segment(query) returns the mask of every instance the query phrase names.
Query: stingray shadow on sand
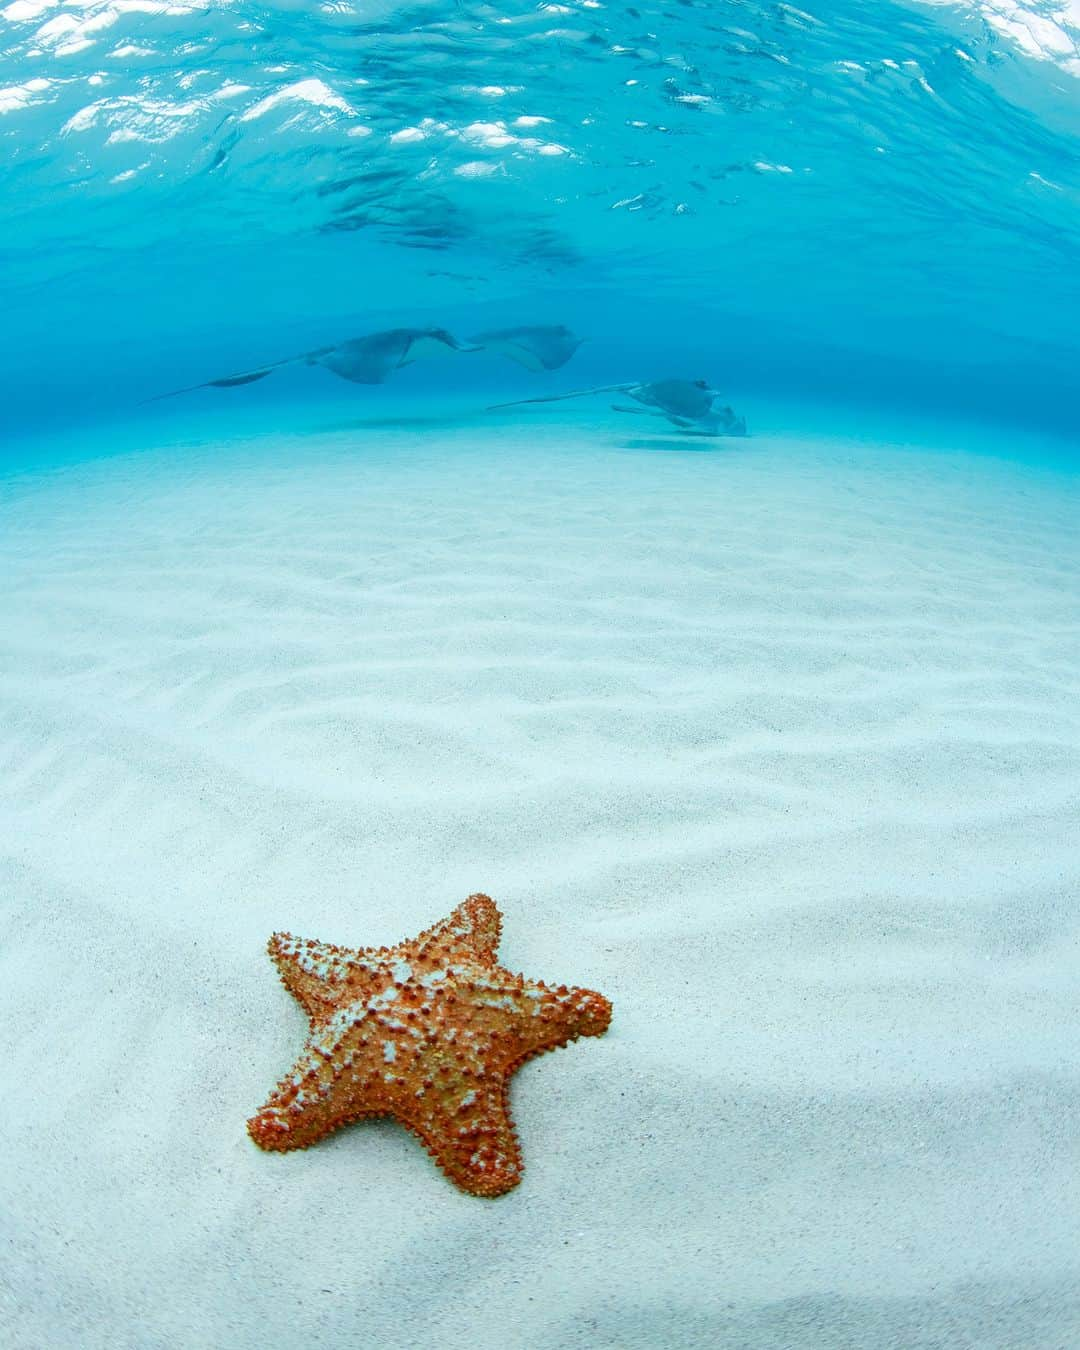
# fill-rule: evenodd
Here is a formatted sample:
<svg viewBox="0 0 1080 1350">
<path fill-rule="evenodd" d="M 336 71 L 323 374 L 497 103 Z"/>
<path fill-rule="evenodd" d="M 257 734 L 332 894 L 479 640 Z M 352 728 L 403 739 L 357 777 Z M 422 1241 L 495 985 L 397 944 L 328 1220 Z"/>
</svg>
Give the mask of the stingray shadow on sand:
<svg viewBox="0 0 1080 1350">
<path fill-rule="evenodd" d="M 688 454 L 717 454 L 731 449 L 731 447 L 724 447 L 702 440 L 679 439 L 673 436 L 666 438 L 657 437 L 649 438 L 636 438 L 620 441 L 615 448 L 626 451 L 644 451 Z"/>
</svg>

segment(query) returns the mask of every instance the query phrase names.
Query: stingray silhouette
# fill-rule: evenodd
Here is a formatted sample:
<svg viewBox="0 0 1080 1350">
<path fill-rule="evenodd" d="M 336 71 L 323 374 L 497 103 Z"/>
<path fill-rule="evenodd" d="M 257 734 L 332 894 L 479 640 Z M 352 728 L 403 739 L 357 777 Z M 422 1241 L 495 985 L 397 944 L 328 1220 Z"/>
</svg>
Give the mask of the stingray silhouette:
<svg viewBox="0 0 1080 1350">
<path fill-rule="evenodd" d="M 540 326 L 522 326 L 483 331 L 470 339 L 472 343 L 497 352 L 533 371 L 558 369 L 569 361 L 584 340 L 562 325 Z"/>
<path fill-rule="evenodd" d="M 382 331 L 280 360 L 252 370 L 213 379 L 158 395 L 146 402 L 152 402 L 205 388 L 230 388 L 255 382 L 286 366 L 300 364 L 323 366 L 338 376 L 353 383 L 371 385 L 382 384 L 392 372 L 421 359 L 483 350 L 479 346 L 462 344 L 447 330 L 439 328 L 401 328 Z"/>
<path fill-rule="evenodd" d="M 206 388 L 232 388 L 262 380 L 275 371 L 291 365 L 319 365 L 351 383 L 371 385 L 383 383 L 392 372 L 421 359 L 491 349 L 534 371 L 558 369 L 570 359 L 583 341 L 562 325 L 535 325 L 485 331 L 467 343 L 461 343 L 444 328 L 399 328 L 381 331 L 279 360 L 253 369 L 216 378 L 156 395 L 145 402 L 153 402 Z"/>
<path fill-rule="evenodd" d="M 608 393 L 624 394 L 643 406 L 635 407 L 611 404 L 615 411 L 663 417 L 686 434 L 712 436 L 743 436 L 747 435 L 745 419 L 736 415 L 730 406 L 717 404 L 720 393 L 703 380 L 694 381 L 669 379 L 650 383 L 631 382 L 607 385 L 555 395 L 542 396 L 491 405 L 489 411 L 532 404 L 553 402 Z"/>
</svg>

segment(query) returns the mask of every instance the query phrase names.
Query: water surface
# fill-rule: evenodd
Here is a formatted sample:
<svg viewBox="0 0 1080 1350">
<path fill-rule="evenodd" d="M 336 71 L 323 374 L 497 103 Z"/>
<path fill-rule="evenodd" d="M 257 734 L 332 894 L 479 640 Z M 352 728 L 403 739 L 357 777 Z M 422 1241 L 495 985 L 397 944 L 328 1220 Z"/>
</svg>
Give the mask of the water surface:
<svg viewBox="0 0 1080 1350">
<path fill-rule="evenodd" d="M 733 392 L 968 415 L 1073 432 L 1080 301 L 1080 86 L 1075 5 L 878 3 L 836 0 L 820 10 L 754 0 L 482 4 L 469 0 L 201 6 L 152 0 L 13 0 L 0 13 L 0 367 L 8 432 L 125 413 L 144 395 L 398 322 L 476 327 L 519 321 L 566 321 L 591 339 L 570 369 L 538 382 L 545 390 L 598 380 L 703 375 Z M 514 371 L 489 360 L 430 373 L 407 388 L 418 401 L 448 386 L 502 387 Z M 213 397 L 212 411 L 276 397 L 267 387 Z M 330 378 L 316 374 L 293 390 L 301 403 L 325 397 Z"/>
</svg>

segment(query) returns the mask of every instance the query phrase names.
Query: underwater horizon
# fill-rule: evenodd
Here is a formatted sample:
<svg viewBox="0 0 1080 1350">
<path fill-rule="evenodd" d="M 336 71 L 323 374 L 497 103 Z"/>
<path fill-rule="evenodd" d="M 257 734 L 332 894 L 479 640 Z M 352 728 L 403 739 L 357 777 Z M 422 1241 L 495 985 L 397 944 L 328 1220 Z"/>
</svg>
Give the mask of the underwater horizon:
<svg viewBox="0 0 1080 1350">
<path fill-rule="evenodd" d="M 545 394 L 613 381 L 704 378 L 732 399 L 959 418 L 1071 437 L 1076 432 L 1080 293 L 1080 14 L 1075 3 L 831 3 L 825 11 L 771 3 L 469 3 L 185 4 L 148 0 L 12 0 L 0 11 L 1 435 L 7 442 L 145 417 L 161 425 L 199 410 L 215 417 L 344 398 L 378 413 L 380 390 L 343 387 L 324 371 L 292 370 L 251 389 L 213 390 L 141 409 L 144 398 L 384 328 L 437 326 L 458 335 L 518 324 L 565 324 L 586 341 L 567 367 L 534 375 L 489 356 L 412 368 L 394 379 L 415 410 L 429 398 Z"/>
</svg>

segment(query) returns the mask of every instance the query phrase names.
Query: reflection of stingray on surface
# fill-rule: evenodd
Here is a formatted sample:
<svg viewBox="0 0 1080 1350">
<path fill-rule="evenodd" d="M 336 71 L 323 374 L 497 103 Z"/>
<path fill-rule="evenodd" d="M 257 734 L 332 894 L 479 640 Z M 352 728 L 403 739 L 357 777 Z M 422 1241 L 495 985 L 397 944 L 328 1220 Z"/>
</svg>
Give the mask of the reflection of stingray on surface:
<svg viewBox="0 0 1080 1350">
<path fill-rule="evenodd" d="M 401 328 L 379 332 L 277 361 L 252 371 L 213 379 L 156 396 L 149 402 L 204 388 L 228 388 L 255 382 L 288 365 L 320 365 L 342 378 L 354 383 L 371 385 L 383 383 L 391 372 L 421 359 L 461 352 L 477 352 L 481 347 L 460 344 L 445 328 Z"/>
<path fill-rule="evenodd" d="M 547 326 L 521 326 L 482 332 L 471 339 L 474 344 L 494 350 L 533 371 L 558 369 L 569 361 L 584 339 L 578 338 L 564 325 Z"/>
<path fill-rule="evenodd" d="M 491 406 L 489 411 L 528 404 L 552 402 L 607 393 L 622 393 L 644 406 L 635 408 L 612 403 L 613 410 L 641 415 L 654 415 L 664 417 L 687 435 L 716 436 L 726 435 L 743 436 L 747 435 L 745 420 L 737 416 L 729 406 L 717 406 L 719 391 L 710 388 L 705 380 L 693 381 L 671 379 L 649 383 L 626 383 L 601 386 L 559 395 L 540 396 Z"/>
</svg>

